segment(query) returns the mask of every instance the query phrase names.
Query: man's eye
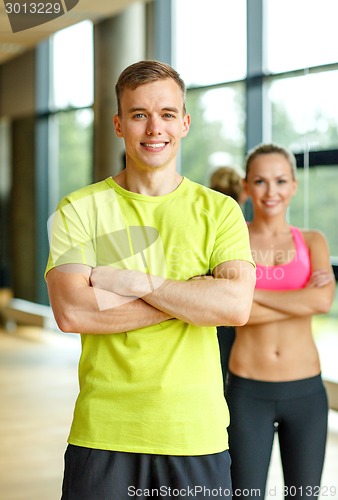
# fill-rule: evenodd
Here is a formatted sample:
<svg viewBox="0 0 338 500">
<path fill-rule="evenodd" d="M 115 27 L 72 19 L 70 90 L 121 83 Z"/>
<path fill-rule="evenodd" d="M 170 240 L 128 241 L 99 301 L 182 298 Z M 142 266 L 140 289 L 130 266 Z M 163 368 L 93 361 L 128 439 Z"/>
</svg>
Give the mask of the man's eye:
<svg viewBox="0 0 338 500">
<path fill-rule="evenodd" d="M 174 115 L 170 113 L 166 113 L 165 112 L 164 117 L 169 119 L 174 118 Z"/>
<path fill-rule="evenodd" d="M 138 113 L 134 115 L 134 118 L 138 119 L 139 118 L 143 118 L 145 115 L 142 113 Z"/>
</svg>

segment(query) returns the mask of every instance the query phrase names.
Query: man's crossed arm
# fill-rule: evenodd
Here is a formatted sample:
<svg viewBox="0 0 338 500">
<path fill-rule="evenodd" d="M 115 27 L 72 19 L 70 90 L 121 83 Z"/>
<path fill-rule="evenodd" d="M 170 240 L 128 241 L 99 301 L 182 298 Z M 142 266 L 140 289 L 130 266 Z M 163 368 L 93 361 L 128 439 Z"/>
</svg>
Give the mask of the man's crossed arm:
<svg viewBox="0 0 338 500">
<path fill-rule="evenodd" d="M 50 270 L 47 275 L 47 282 L 50 300 L 56 320 L 61 330 L 76 333 L 119 333 L 157 324 L 171 318 L 176 318 L 189 323 L 203 326 L 232 325 L 240 326 L 246 323 L 250 314 L 255 280 L 255 270 L 250 262 L 233 260 L 221 264 L 215 268 L 210 278 L 198 277 L 186 281 L 168 280 L 137 271 L 122 270 L 109 267 L 98 267 L 93 269 L 84 265 L 63 265 Z"/>
</svg>

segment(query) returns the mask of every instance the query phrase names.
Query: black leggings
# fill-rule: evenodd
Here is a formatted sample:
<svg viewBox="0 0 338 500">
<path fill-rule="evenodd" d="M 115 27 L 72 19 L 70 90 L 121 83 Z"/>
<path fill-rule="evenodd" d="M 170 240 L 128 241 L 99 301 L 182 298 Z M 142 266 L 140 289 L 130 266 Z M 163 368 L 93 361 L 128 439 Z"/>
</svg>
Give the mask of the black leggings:
<svg viewBox="0 0 338 500">
<path fill-rule="evenodd" d="M 285 498 L 306 500 L 318 497 L 325 452 L 327 430 L 328 404 L 325 389 L 320 375 L 306 379 L 288 382 L 264 382 L 242 378 L 229 373 L 226 386 L 226 397 L 230 411 L 229 446 L 232 463 L 231 471 L 234 495 L 239 499 L 264 498 L 268 471 L 275 430 L 278 434 L 285 486 Z"/>
</svg>

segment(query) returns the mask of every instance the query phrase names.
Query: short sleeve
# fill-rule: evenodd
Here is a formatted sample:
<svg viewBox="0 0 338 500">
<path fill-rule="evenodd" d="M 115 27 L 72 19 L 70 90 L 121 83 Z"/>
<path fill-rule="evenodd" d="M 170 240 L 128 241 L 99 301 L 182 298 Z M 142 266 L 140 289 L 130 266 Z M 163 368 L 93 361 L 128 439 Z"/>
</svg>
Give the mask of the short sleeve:
<svg viewBox="0 0 338 500">
<path fill-rule="evenodd" d="M 95 244 L 93 235 L 88 234 L 88 229 L 85 228 L 83 219 L 86 218 L 81 209 L 81 200 L 73 202 L 67 202 L 65 199 L 59 206 L 56 211 L 50 218 L 48 222 L 48 230 L 50 249 L 45 274 L 54 267 L 66 264 L 84 264 L 95 268 L 96 262 Z"/>
<path fill-rule="evenodd" d="M 220 219 L 216 234 L 214 248 L 210 260 L 210 269 L 212 270 L 219 264 L 233 260 L 242 260 L 250 262 L 254 267 L 255 264 L 251 253 L 248 228 L 241 209 L 237 202 L 236 202 L 230 197 L 226 197 L 224 209 L 220 212 L 224 215 Z"/>
</svg>

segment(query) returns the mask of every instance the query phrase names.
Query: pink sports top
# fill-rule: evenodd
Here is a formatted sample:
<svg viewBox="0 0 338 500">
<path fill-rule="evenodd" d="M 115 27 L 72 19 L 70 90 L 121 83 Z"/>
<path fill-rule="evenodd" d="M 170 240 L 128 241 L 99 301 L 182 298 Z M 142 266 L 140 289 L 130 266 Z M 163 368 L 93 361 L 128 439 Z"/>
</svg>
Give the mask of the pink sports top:
<svg viewBox="0 0 338 500">
<path fill-rule="evenodd" d="M 256 263 L 256 289 L 275 290 L 287 290 L 304 288 L 311 274 L 310 255 L 302 234 L 298 228 L 290 226 L 291 231 L 295 246 L 296 254 L 293 260 L 282 265 L 272 266 L 264 266 Z"/>
</svg>

